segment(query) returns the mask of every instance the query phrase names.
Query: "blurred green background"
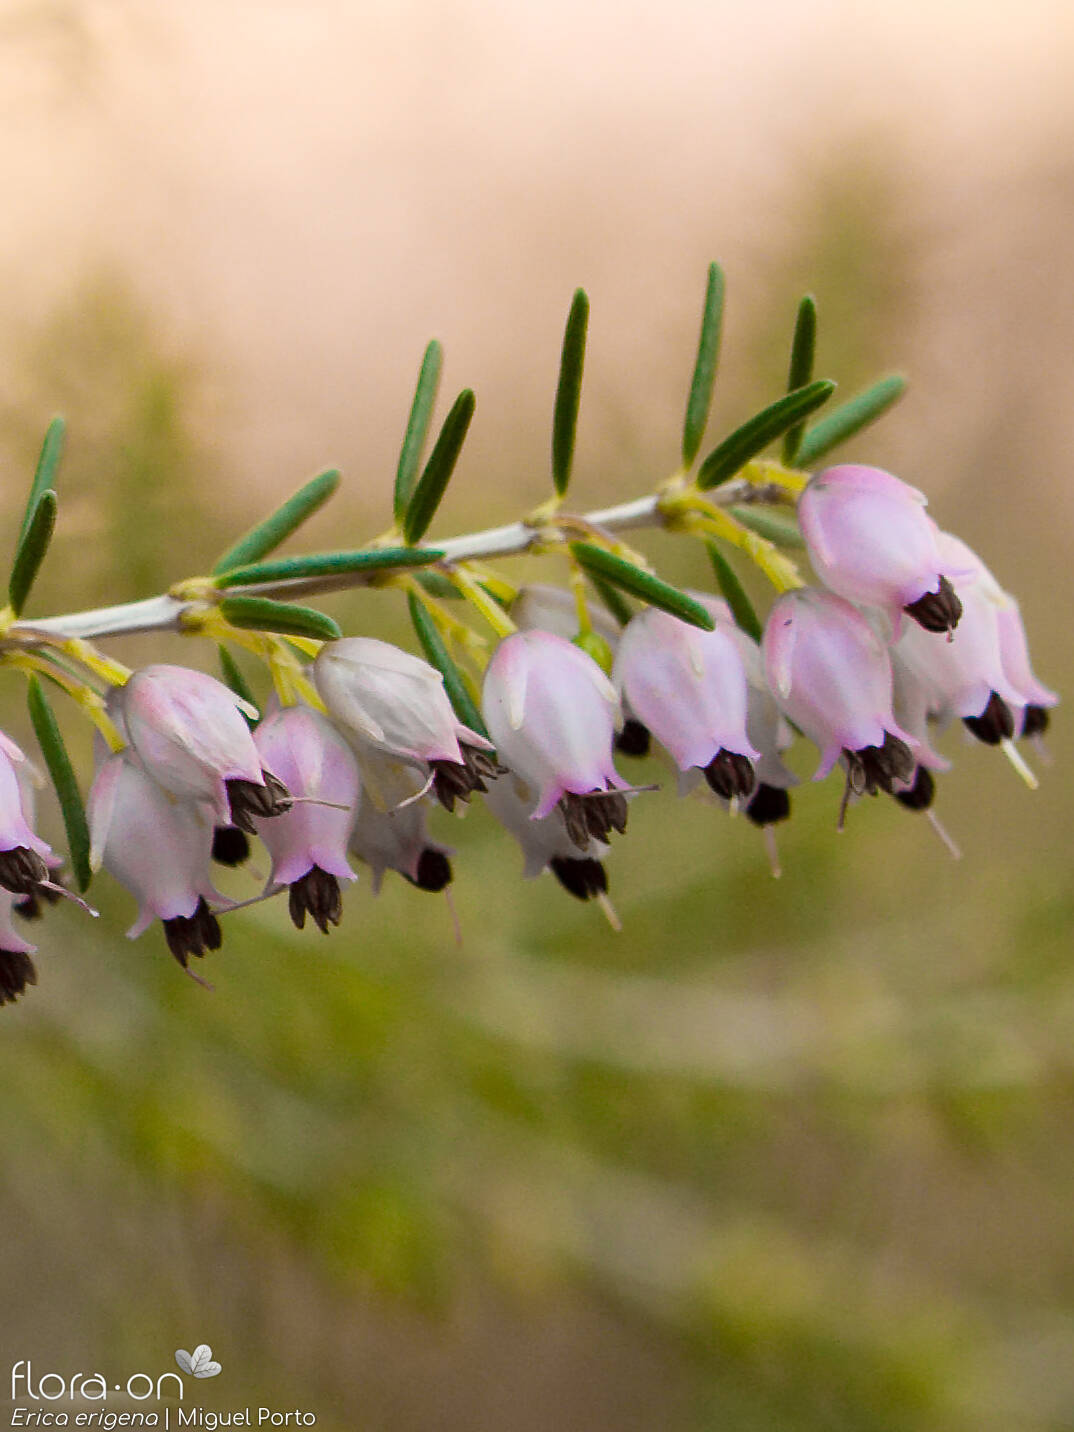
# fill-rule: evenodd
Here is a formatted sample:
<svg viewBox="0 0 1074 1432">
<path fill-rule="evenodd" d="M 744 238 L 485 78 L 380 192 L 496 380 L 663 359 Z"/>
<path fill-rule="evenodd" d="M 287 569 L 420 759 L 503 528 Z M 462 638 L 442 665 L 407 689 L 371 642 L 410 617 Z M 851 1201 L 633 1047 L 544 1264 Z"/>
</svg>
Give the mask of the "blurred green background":
<svg viewBox="0 0 1074 1432">
<path fill-rule="evenodd" d="M 966 853 L 954 864 L 922 821 L 882 801 L 859 805 L 837 837 L 835 785 L 802 788 L 773 882 L 756 831 L 669 791 L 638 800 L 609 864 L 621 935 L 545 879 L 523 885 L 518 851 L 481 809 L 435 828 L 454 847 L 460 948 L 445 903 L 389 877 L 378 900 L 363 877 L 331 939 L 294 932 L 278 902 L 229 917 L 210 995 L 182 977 L 156 932 L 128 945 L 131 900 L 103 876 L 92 892 L 102 920 L 51 910 L 40 930 L 39 987 L 0 1017 L 0 1368 L 23 1356 L 41 1370 L 166 1371 L 174 1349 L 209 1341 L 225 1372 L 196 1390 L 205 1407 L 302 1406 L 336 1428 L 848 1430 L 1074 1428 L 1074 1002 L 1069 723 L 1061 707 L 1031 794 L 997 755 L 950 736 L 938 810 Z M 934 515 L 974 545 L 1021 600 L 1041 678 L 1068 686 L 1074 197 L 1069 14 L 1061 5 L 850 6 L 588 6 L 275 4 L 258 7 L 5 3 L 0 5 L 0 97 L 10 198 L 0 254 L 0 499 L 11 531 L 48 417 L 69 420 L 58 535 L 29 616 L 147 595 L 208 566 L 225 543 L 318 468 L 338 462 L 348 482 L 302 543 L 354 545 L 386 525 L 393 467 L 424 342 L 435 334 L 447 348 L 444 398 L 472 383 L 478 418 L 436 532 L 510 520 L 547 492 L 549 417 L 563 318 L 576 283 L 594 302 L 574 493 L 588 505 L 638 493 L 673 468 L 707 261 L 724 262 L 730 293 L 712 439 L 780 391 L 797 297 L 811 289 L 820 307 L 819 371 L 852 390 L 892 367 L 912 376 L 910 395 L 851 451 L 928 489 Z M 400 606 L 386 594 L 326 600 L 347 631 L 403 636 Z M 123 660 L 204 661 L 200 648 L 173 637 L 116 644 Z M 669 576 L 700 583 L 704 562 L 665 538 L 648 546 Z M 28 739 L 19 680 L 3 695 L 3 728 Z M 66 721 L 72 748 L 90 771 L 88 733 Z"/>
</svg>

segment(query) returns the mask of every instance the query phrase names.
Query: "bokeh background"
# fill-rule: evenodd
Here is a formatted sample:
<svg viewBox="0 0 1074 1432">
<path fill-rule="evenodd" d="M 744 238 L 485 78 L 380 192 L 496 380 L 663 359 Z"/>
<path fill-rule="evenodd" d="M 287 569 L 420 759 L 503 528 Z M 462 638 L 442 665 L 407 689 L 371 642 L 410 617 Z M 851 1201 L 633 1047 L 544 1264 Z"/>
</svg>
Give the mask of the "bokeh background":
<svg viewBox="0 0 1074 1432">
<path fill-rule="evenodd" d="M 41 1370 L 166 1371 L 174 1348 L 210 1342 L 225 1374 L 198 1388 L 206 1406 L 300 1405 L 336 1429 L 667 1429 L 1040 1432 L 1074 1426 L 1074 1003 L 1069 724 L 1062 707 L 1032 794 L 995 753 L 960 745 L 939 808 L 966 855 L 954 864 L 920 818 L 868 801 L 835 836 L 835 786 L 802 789 L 775 883 L 753 830 L 669 792 L 637 801 L 611 864 L 622 935 L 546 881 L 522 884 L 517 850 L 480 809 L 436 832 L 455 846 L 461 949 L 446 904 L 390 878 L 376 901 L 364 879 L 331 939 L 293 932 L 278 904 L 230 918 L 209 994 L 182 978 L 156 933 L 128 945 L 129 898 L 101 878 L 99 923 L 54 910 L 40 931 L 39 987 L 0 1020 L 0 1366 L 26 1356 Z M 347 486 L 301 541 L 351 546 L 380 530 L 422 347 L 434 335 L 446 345 L 444 396 L 473 385 L 478 416 L 437 532 L 511 520 L 547 492 L 550 412 L 562 326 L 573 287 L 587 287 L 593 307 L 575 482 L 579 502 L 639 493 L 674 467 L 707 262 L 724 263 L 729 297 L 712 438 L 780 392 L 798 296 L 818 296 L 820 370 L 850 391 L 891 368 L 913 378 L 903 403 L 849 450 L 929 489 L 934 513 L 978 548 L 1022 603 L 1040 676 L 1069 691 L 1074 359 L 1074 12 L 1067 3 L 702 3 L 272 0 L 4 0 L 0 7 L 0 502 L 11 530 L 49 416 L 68 418 L 60 529 L 31 612 L 49 613 L 150 594 L 209 565 L 224 544 L 317 469 L 339 464 Z M 392 597 L 349 595 L 325 603 L 350 630 L 403 635 Z M 121 643 L 125 660 L 197 661 L 205 655 L 175 637 Z M 668 575 L 702 581 L 697 555 L 654 541 Z M 3 695 L 4 729 L 27 736 L 18 680 Z M 87 734 L 69 724 L 71 745 L 89 771 Z"/>
</svg>

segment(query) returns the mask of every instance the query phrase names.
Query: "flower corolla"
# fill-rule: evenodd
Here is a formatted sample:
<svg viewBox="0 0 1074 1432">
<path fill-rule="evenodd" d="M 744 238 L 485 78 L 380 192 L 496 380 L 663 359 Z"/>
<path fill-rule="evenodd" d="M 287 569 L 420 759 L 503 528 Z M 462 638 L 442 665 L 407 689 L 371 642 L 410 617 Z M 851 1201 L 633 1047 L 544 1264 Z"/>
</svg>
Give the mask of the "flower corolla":
<svg viewBox="0 0 1074 1432">
<path fill-rule="evenodd" d="M 653 607 L 634 615 L 622 633 L 611 679 L 635 716 L 669 752 L 681 771 L 696 767 L 703 770 L 710 787 L 726 799 L 749 796 L 756 784 L 752 762 L 761 756 L 747 736 L 748 687 L 738 642 L 721 623 L 708 632 Z"/>
<path fill-rule="evenodd" d="M 575 844 L 583 849 L 591 838 L 602 839 L 612 829 L 625 829 L 626 800 L 616 789 L 624 786 L 612 762 L 612 743 L 620 706 L 614 687 L 594 661 L 570 642 L 547 631 L 520 631 L 501 640 L 486 669 L 483 691 L 483 715 L 500 760 L 532 789 L 535 802 L 529 818 L 542 819 L 562 801 L 568 831 Z"/>
<path fill-rule="evenodd" d="M 814 779 L 824 778 L 842 756 L 847 762 L 849 786 L 855 790 L 893 790 L 911 777 L 917 740 L 896 721 L 892 708 L 893 678 L 888 649 L 863 615 L 844 598 L 815 589 L 803 588 L 783 594 L 774 605 L 766 624 L 762 644 L 766 675 L 771 691 L 784 713 L 821 749 L 821 759 Z"/>
<path fill-rule="evenodd" d="M 348 744 L 325 716 L 307 706 L 291 706 L 271 712 L 254 730 L 253 737 L 261 761 L 284 782 L 294 802 L 289 810 L 274 818 L 254 818 L 255 828 L 273 859 L 268 888 L 288 886 L 290 913 L 297 928 L 303 928 L 307 912 L 325 934 L 330 923 L 338 926 L 342 913 L 339 880 L 352 881 L 356 878 L 346 859 L 346 847 L 355 819 L 360 789 L 358 764 Z"/>
<path fill-rule="evenodd" d="M 829 590 L 853 602 L 879 607 L 888 614 L 898 634 L 904 611 L 929 632 L 949 632 L 958 625 L 962 606 L 949 577 L 958 573 L 946 564 L 938 548 L 934 528 L 925 511 L 925 495 L 882 469 L 849 463 L 822 470 L 813 476 L 797 501 L 798 522 L 815 571 Z"/>
<path fill-rule="evenodd" d="M 252 817 L 277 815 L 290 807 L 286 787 L 272 774 L 263 770 L 243 713 L 256 717 L 256 710 L 206 672 L 160 663 L 137 670 L 112 698 L 127 735 L 145 770 L 165 790 L 178 797 L 208 803 L 215 825 L 235 825 L 253 834 Z"/>
<path fill-rule="evenodd" d="M 127 933 L 129 939 L 138 936 L 157 918 L 162 920 L 169 949 L 184 968 L 189 955 L 202 955 L 206 949 L 218 949 L 221 941 L 220 927 L 207 902 L 222 898 L 210 882 L 209 863 L 212 841 L 212 824 L 201 802 L 174 799 L 129 752 L 111 755 L 97 771 L 86 805 L 91 839 L 91 866 L 102 865 L 135 896 L 139 906 L 137 918 Z"/>
<path fill-rule="evenodd" d="M 354 742 L 360 758 L 368 749 L 430 769 L 434 792 L 449 811 L 457 799 L 467 801 L 474 790 L 484 789 L 484 780 L 494 772 L 489 741 L 457 720 L 439 672 L 424 660 L 381 640 L 358 637 L 327 642 L 321 649 L 312 667 L 316 687 L 329 712 Z"/>
</svg>

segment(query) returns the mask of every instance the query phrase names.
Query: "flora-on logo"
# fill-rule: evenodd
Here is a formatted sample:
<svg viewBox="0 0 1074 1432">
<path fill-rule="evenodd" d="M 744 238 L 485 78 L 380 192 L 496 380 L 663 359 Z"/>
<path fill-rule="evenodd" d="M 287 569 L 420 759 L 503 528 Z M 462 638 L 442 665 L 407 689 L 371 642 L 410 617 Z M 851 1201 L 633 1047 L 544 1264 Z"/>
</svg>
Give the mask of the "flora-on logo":
<svg viewBox="0 0 1074 1432">
<path fill-rule="evenodd" d="M 197 1346 L 192 1354 L 182 1349 L 176 1351 L 175 1360 L 182 1371 L 198 1378 L 207 1378 L 217 1376 L 221 1371 L 221 1364 L 213 1360 L 210 1345 L 202 1344 Z"/>
</svg>

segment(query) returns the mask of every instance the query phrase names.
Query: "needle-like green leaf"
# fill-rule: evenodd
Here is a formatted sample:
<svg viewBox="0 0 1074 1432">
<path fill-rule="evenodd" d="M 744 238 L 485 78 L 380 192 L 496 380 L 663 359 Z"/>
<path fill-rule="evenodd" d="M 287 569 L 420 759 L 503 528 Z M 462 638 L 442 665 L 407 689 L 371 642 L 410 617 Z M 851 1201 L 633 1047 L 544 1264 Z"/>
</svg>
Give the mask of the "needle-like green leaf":
<svg viewBox="0 0 1074 1432">
<path fill-rule="evenodd" d="M 762 625 L 751 602 L 729 562 L 714 542 L 706 542 L 707 548 L 719 589 L 730 607 L 737 625 L 755 641 L 759 642 L 763 631 Z"/>
<path fill-rule="evenodd" d="M 633 614 L 632 610 L 615 586 L 603 580 L 591 572 L 587 572 L 589 579 L 602 603 L 620 626 L 625 626 L 630 620 Z"/>
<path fill-rule="evenodd" d="M 570 543 L 571 552 L 584 571 L 689 623 L 706 630 L 714 629 L 714 620 L 701 604 L 678 589 L 629 562 L 593 544 L 582 542 Z"/>
<path fill-rule="evenodd" d="M 57 509 L 57 499 L 55 491 L 48 489 L 41 493 L 28 526 L 20 539 L 9 583 L 9 601 L 15 616 L 20 615 L 49 546 L 55 525 Z"/>
<path fill-rule="evenodd" d="M 750 505 L 734 505 L 729 510 L 732 516 L 749 529 L 783 547 L 799 549 L 806 545 L 797 524 L 792 517 L 761 507 Z"/>
<path fill-rule="evenodd" d="M 762 410 L 723 440 L 704 461 L 698 473 L 697 482 L 702 489 L 710 489 L 731 478 L 755 456 L 795 424 L 826 402 L 834 390 L 835 384 L 828 380 L 817 380 L 780 398 Z"/>
<path fill-rule="evenodd" d="M 219 559 L 212 570 L 215 574 L 258 561 L 279 545 L 322 506 L 335 491 L 340 481 L 340 473 L 336 470 L 327 470 L 311 480 L 265 519 L 241 537 Z"/>
<path fill-rule="evenodd" d="M 424 354 L 397 468 L 394 491 L 393 506 L 395 521 L 402 525 L 409 504 L 418 470 L 438 389 L 443 355 L 441 344 L 434 338 L 427 346 Z"/>
<path fill-rule="evenodd" d="M 65 424 L 63 418 L 56 416 L 50 423 L 45 436 L 24 512 L 17 545 L 21 546 L 36 512 L 40 499 L 46 490 L 55 489 L 55 475 L 62 452 L 65 438 Z"/>
<path fill-rule="evenodd" d="M 412 591 L 408 596 L 409 611 L 416 634 L 427 659 L 443 675 L 445 688 L 457 716 L 469 728 L 488 738 L 488 732 L 480 712 L 473 700 L 461 672 L 450 654 L 439 630 L 421 600 Z"/>
<path fill-rule="evenodd" d="M 566 493 L 570 478 L 574 449 L 583 373 L 590 300 L 584 290 L 579 287 L 574 294 L 565 329 L 554 411 L 552 446 L 552 474 L 556 492 L 561 498 Z"/>
<path fill-rule="evenodd" d="M 787 383 L 788 393 L 803 387 L 812 380 L 816 341 L 817 313 L 815 299 L 807 294 L 802 299 L 799 306 L 792 346 Z M 789 467 L 793 462 L 804 431 L 804 422 L 798 422 L 783 435 L 782 460 Z"/>
<path fill-rule="evenodd" d="M 69 844 L 72 870 L 80 891 L 86 891 L 92 877 L 89 861 L 90 839 L 85 810 L 67 751 L 55 717 L 37 675 L 31 675 L 28 686 L 28 704 L 32 724 L 58 798 Z"/>
<path fill-rule="evenodd" d="M 825 455 L 881 416 L 905 391 L 906 379 L 900 375 L 890 375 L 883 378 L 832 411 L 807 430 L 798 448 L 795 459 L 796 465 L 802 468 L 812 468 Z"/>
<path fill-rule="evenodd" d="M 249 687 L 238 665 L 226 647 L 218 645 L 218 654 L 221 668 L 225 682 L 232 691 L 256 710 L 260 708 Z M 254 725 L 252 718 L 246 717 L 248 724 Z"/>
<path fill-rule="evenodd" d="M 223 599 L 218 607 L 225 620 L 235 627 L 327 640 L 338 639 L 342 634 L 340 627 L 332 618 L 312 608 L 261 597 L 238 596 Z"/>
<path fill-rule="evenodd" d="M 215 585 L 219 588 L 292 579 L 425 566 L 440 560 L 444 554 L 439 550 L 393 547 L 326 553 L 279 559 L 237 567 L 218 575 Z"/>
<path fill-rule="evenodd" d="M 433 450 L 410 499 L 402 525 L 405 541 L 412 546 L 420 541 L 432 522 L 454 470 L 474 412 L 475 398 L 472 390 L 466 388 L 458 397 L 444 422 Z"/>
<path fill-rule="evenodd" d="M 708 420 L 719 353 L 725 288 L 723 271 L 715 262 L 709 265 L 707 285 L 694 371 L 686 409 L 682 445 L 683 468 L 689 468 L 697 456 Z"/>
</svg>

